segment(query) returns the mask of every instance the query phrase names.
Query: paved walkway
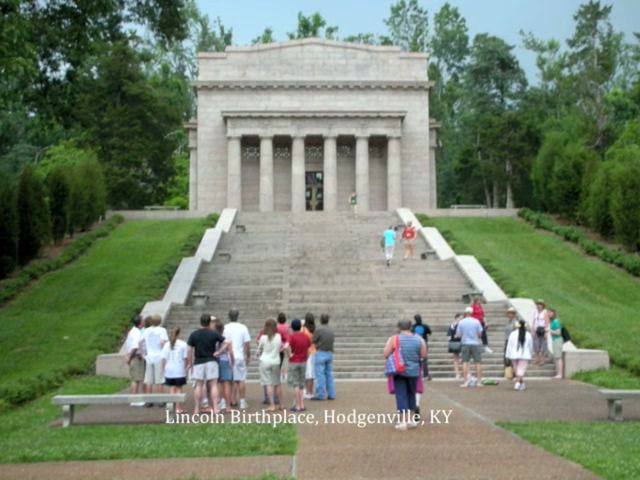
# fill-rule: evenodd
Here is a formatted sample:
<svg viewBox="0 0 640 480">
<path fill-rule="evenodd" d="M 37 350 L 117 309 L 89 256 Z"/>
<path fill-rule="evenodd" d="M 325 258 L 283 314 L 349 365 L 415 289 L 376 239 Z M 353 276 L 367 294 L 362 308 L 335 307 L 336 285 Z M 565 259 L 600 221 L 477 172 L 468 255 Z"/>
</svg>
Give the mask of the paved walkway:
<svg viewBox="0 0 640 480">
<path fill-rule="evenodd" d="M 136 460 L 8 465 L 0 466 L 0 479 L 38 479 L 47 478 L 74 479 L 99 479 L 174 480 L 194 476 L 204 479 L 258 476 L 266 472 L 281 476 L 294 474 L 300 479 L 376 479 L 391 478 L 402 472 L 402 478 L 459 479 L 591 479 L 596 477 L 581 467 L 544 451 L 495 426 L 498 421 L 556 420 L 573 421 L 606 421 L 606 403 L 592 386 L 570 381 L 541 380 L 528 382 L 528 390 L 522 393 L 513 391 L 507 381 L 493 388 L 461 389 L 454 382 L 430 382 L 422 402 L 423 416 L 428 423 L 430 410 L 452 410 L 448 424 L 428 424 L 413 431 L 397 432 L 389 425 L 370 425 L 361 429 L 353 425 L 326 424 L 324 412 L 326 408 L 336 414 L 361 413 L 386 413 L 394 410 L 393 396 L 387 394 L 382 382 L 341 382 L 337 384 L 338 400 L 331 402 L 308 402 L 308 411 L 316 415 L 319 426 L 299 426 L 300 444 L 296 456 L 201 459 Z M 115 406 L 87 408 L 77 413 L 77 423 L 159 423 L 165 419 L 162 409 L 144 409 Z M 640 420 L 640 403 L 629 401 L 624 410 L 626 420 Z M 261 388 L 253 383 L 248 389 L 251 407 L 258 407 Z M 441 412 L 438 419 L 445 421 Z"/>
</svg>

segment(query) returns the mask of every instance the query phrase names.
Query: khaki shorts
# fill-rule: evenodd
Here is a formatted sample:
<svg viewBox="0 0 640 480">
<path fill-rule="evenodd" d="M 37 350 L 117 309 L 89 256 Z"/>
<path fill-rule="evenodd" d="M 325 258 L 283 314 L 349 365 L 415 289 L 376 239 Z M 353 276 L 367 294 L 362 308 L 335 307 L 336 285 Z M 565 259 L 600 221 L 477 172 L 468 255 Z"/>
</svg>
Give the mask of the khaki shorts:
<svg viewBox="0 0 640 480">
<path fill-rule="evenodd" d="M 164 383 L 164 381 L 161 362 L 154 363 L 150 363 L 146 363 L 144 378 L 144 383 L 148 385 L 160 385 Z"/>
<path fill-rule="evenodd" d="M 217 361 L 209 361 L 209 362 L 198 364 L 193 366 L 193 372 L 190 379 L 197 381 L 208 381 L 217 380 L 219 376 L 219 367 Z"/>
<path fill-rule="evenodd" d="M 281 370 L 278 364 L 273 365 L 265 364 L 264 365 L 261 361 L 259 369 L 261 382 L 262 385 L 269 385 L 276 386 L 281 384 L 281 380 L 280 376 Z"/>
<path fill-rule="evenodd" d="M 461 349 L 461 357 L 463 362 L 468 363 L 472 357 L 475 363 L 481 363 L 481 357 L 482 345 L 476 345 L 462 344 Z"/>
<path fill-rule="evenodd" d="M 306 362 L 304 363 L 289 363 L 288 380 L 288 385 L 293 388 L 304 388 L 305 378 Z"/>
<path fill-rule="evenodd" d="M 238 382 L 245 382 L 247 375 L 247 369 L 246 365 L 245 360 L 235 360 L 233 368 L 233 381 Z"/>
<path fill-rule="evenodd" d="M 129 364 L 129 370 L 130 378 L 132 382 L 143 382 L 145 375 L 145 368 L 144 361 L 141 357 L 135 356 L 137 357 L 132 358 Z"/>
</svg>

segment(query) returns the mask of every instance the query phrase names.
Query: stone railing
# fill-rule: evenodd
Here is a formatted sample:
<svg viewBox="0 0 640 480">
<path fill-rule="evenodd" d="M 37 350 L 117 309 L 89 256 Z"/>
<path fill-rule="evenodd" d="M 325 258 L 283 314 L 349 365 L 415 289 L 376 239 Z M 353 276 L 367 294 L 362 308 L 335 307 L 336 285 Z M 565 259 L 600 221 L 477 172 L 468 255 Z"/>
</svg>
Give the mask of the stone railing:
<svg viewBox="0 0 640 480">
<path fill-rule="evenodd" d="M 161 300 L 147 302 L 140 313 L 143 317 L 159 315 L 164 323 L 169 315 L 173 304 L 183 305 L 187 302 L 203 261 L 207 263 L 212 261 L 220 241 L 224 233 L 228 233 L 234 223 L 237 210 L 233 209 L 225 209 L 221 214 L 214 228 L 206 230 L 201 240 L 195 255 L 191 257 L 183 258 Z M 118 353 L 99 355 L 96 362 L 96 374 L 104 375 L 127 378 L 128 374 L 124 361 L 125 345 L 123 344 Z"/>
</svg>

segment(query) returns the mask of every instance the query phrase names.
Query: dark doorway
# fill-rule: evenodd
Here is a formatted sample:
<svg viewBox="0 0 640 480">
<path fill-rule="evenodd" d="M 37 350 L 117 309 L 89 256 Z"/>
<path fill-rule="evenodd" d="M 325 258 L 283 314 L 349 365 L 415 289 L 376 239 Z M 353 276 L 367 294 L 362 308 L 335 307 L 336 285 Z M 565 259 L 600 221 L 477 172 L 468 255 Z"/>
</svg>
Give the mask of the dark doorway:
<svg viewBox="0 0 640 480">
<path fill-rule="evenodd" d="M 305 182 L 306 188 L 305 192 L 306 206 L 306 211 L 319 211 L 323 210 L 323 171 L 313 171 L 311 172 L 307 171 L 305 177 Z"/>
</svg>

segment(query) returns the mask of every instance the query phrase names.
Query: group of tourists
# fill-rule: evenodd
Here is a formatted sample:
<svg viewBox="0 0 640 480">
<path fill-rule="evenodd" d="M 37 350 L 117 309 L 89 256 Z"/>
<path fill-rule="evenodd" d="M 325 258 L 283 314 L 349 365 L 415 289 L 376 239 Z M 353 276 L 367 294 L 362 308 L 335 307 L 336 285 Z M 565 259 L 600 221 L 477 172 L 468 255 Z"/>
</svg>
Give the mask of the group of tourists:
<svg viewBox="0 0 640 480">
<path fill-rule="evenodd" d="M 203 314 L 200 319 L 200 328 L 192 332 L 186 342 L 180 339 L 180 328 L 175 326 L 169 336 L 160 316 L 135 316 L 125 344 L 127 362 L 131 380 L 131 394 L 162 392 L 165 385 L 173 393 L 180 393 L 188 381 L 192 382 L 194 390 L 194 413 L 199 414 L 203 409 L 216 415 L 234 408 L 247 409 L 246 390 L 247 367 L 251 360 L 250 335 L 248 328 L 238 321 L 239 312 L 233 308 L 228 314 L 229 321 L 225 324 L 213 315 Z M 334 400 L 336 396 L 333 368 L 334 332 L 329 326 L 329 315 L 320 315 L 320 325 L 316 327 L 314 314 L 308 313 L 304 320 L 294 319 L 288 325 L 285 313 L 280 313 L 276 319 L 268 318 L 256 338 L 260 380 L 264 388 L 264 403 L 270 411 L 286 408 L 282 384 L 286 382 L 294 392 L 294 403 L 290 410 L 294 412 L 305 411 L 304 400 Z M 131 406 L 154 406 L 149 403 L 133 402 Z M 176 413 L 183 412 L 182 405 L 177 405 Z"/>
</svg>

